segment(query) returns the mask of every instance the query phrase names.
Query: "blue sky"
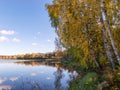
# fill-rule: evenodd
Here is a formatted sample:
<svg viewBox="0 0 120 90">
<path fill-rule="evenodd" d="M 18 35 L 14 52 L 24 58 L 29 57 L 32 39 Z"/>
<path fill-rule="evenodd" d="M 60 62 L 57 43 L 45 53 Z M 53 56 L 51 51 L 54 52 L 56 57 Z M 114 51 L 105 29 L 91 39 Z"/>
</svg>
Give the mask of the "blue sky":
<svg viewBox="0 0 120 90">
<path fill-rule="evenodd" d="M 18 54 L 31 53 L 35 53 L 40 52 L 42 53 L 54 51 L 55 49 L 54 38 L 55 40 L 56 35 L 54 31 L 54 27 L 53 29 L 50 24 L 50 20 L 46 9 L 45 6 L 46 3 L 50 3 L 53 1 L 51 0 L 0 0 L 0 55 L 11 55 Z"/>
</svg>

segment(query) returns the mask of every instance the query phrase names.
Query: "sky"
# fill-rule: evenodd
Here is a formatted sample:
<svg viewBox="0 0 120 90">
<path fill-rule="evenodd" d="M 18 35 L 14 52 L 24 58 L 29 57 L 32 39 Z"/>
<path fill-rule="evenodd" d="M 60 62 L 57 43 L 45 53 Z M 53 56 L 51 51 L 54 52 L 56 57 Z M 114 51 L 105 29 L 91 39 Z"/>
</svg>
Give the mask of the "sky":
<svg viewBox="0 0 120 90">
<path fill-rule="evenodd" d="M 0 0 L 0 55 L 12 55 L 30 53 L 42 53 L 51 52 L 55 50 L 55 46 L 54 42 L 56 35 L 54 30 L 55 29 L 51 27 L 50 20 L 47 10 L 45 6 L 46 3 L 50 4 L 53 1 L 51 0 Z"/>
</svg>

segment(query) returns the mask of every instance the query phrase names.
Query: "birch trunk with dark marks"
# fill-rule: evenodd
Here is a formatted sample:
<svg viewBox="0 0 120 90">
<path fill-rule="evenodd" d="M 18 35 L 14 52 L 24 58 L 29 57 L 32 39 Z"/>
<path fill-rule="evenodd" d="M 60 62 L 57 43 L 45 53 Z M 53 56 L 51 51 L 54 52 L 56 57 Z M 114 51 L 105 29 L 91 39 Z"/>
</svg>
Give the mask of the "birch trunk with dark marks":
<svg viewBox="0 0 120 90">
<path fill-rule="evenodd" d="M 106 51 L 107 57 L 110 63 L 113 70 L 115 69 L 115 66 L 113 60 L 112 54 L 110 48 L 110 46 L 107 40 L 107 36 L 104 24 L 103 17 L 101 14 L 101 20 L 100 21 L 102 25 L 102 35 L 103 33 L 102 37 L 103 35 L 104 47 Z"/>
<path fill-rule="evenodd" d="M 120 56 L 119 56 L 117 48 L 116 48 L 114 39 L 112 35 L 110 23 L 110 21 L 107 15 L 107 11 L 106 8 L 104 8 L 103 12 L 104 14 L 104 16 L 106 20 L 107 24 L 106 29 L 108 33 L 109 38 L 113 49 L 115 56 L 120 66 Z M 103 2 L 104 6 L 105 7 L 105 4 Z"/>
<path fill-rule="evenodd" d="M 104 10 L 105 6 L 104 8 L 105 1 L 103 0 L 101 0 L 101 13 L 100 20 L 102 27 L 102 35 L 103 33 L 102 37 L 103 35 L 104 47 L 106 51 L 107 57 L 110 63 L 113 70 L 115 69 L 114 60 L 113 62 L 112 52 L 111 52 L 109 43 L 108 43 L 106 30 L 104 22 L 105 17 L 104 14 Z"/>
</svg>

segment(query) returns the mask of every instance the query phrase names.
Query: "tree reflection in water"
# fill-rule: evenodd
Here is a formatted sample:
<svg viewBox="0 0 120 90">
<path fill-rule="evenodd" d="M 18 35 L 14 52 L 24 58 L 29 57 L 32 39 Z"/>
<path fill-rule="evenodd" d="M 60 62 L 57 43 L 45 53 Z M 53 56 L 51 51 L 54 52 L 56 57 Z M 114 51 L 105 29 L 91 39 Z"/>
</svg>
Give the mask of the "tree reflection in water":
<svg viewBox="0 0 120 90">
<path fill-rule="evenodd" d="M 9 62 L 4 60 L 4 63 L 2 63 L 3 61 L 0 61 L 0 82 L 0 90 L 68 90 L 70 81 L 73 76 L 70 74 L 74 74 L 74 69 L 71 70 L 62 66 L 58 61 L 53 61 L 55 62 L 50 61 L 50 63 L 44 62 L 42 62 L 38 60 L 14 60 Z M 12 68 L 12 69 L 10 68 L 11 66 Z M 40 73 L 43 72 L 45 73 Z M 8 67 L 5 67 L 6 66 Z"/>
<path fill-rule="evenodd" d="M 61 65 L 57 64 L 55 65 L 57 69 L 58 70 L 53 73 L 55 77 L 55 83 L 54 81 L 55 89 L 57 90 L 61 90 L 62 87 L 60 86 L 62 86 L 61 81 L 62 78 L 64 77 L 63 70 L 60 66 Z"/>
</svg>

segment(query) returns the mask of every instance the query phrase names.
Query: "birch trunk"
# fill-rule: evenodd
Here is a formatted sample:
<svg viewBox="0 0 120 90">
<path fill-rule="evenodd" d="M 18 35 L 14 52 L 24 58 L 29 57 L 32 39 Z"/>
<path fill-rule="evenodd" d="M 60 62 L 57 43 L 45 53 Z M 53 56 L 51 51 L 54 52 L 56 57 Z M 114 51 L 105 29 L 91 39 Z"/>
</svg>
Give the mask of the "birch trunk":
<svg viewBox="0 0 120 90">
<path fill-rule="evenodd" d="M 120 66 L 120 55 L 119 57 L 118 51 L 115 45 L 115 41 L 114 41 L 111 30 L 110 23 L 109 19 L 107 15 L 107 11 L 105 7 L 105 3 L 103 3 L 104 8 L 103 13 L 104 13 L 107 24 L 107 28 L 106 26 L 107 29 L 106 29 L 108 33 L 109 38 L 113 49 L 114 53 L 119 64 Z"/>
<path fill-rule="evenodd" d="M 100 21 L 102 25 L 102 31 L 104 43 L 104 46 L 106 51 L 107 57 L 110 63 L 113 70 L 115 69 L 115 66 L 113 61 L 112 54 L 110 50 L 110 45 L 108 44 L 106 31 L 105 28 L 103 18 L 102 14 L 101 16 L 101 20 Z"/>
<path fill-rule="evenodd" d="M 105 11 L 106 20 L 108 25 L 107 26 L 107 30 L 111 44 L 115 55 L 117 60 L 120 66 L 120 59 L 117 48 L 116 48 L 114 40 L 111 32 L 110 23 L 107 17 L 107 15 Z"/>
<path fill-rule="evenodd" d="M 110 63 L 113 70 L 115 69 L 115 66 L 113 61 L 112 54 L 110 50 L 110 45 L 108 44 L 106 31 L 104 23 L 104 19 L 103 19 L 104 17 L 103 12 L 104 14 L 103 4 L 104 6 L 104 0 L 102 0 L 101 7 L 102 5 L 101 10 L 101 15 L 100 20 L 102 27 L 102 35 L 103 33 L 102 37 L 103 35 L 104 47 L 106 51 L 107 57 Z"/>
</svg>

